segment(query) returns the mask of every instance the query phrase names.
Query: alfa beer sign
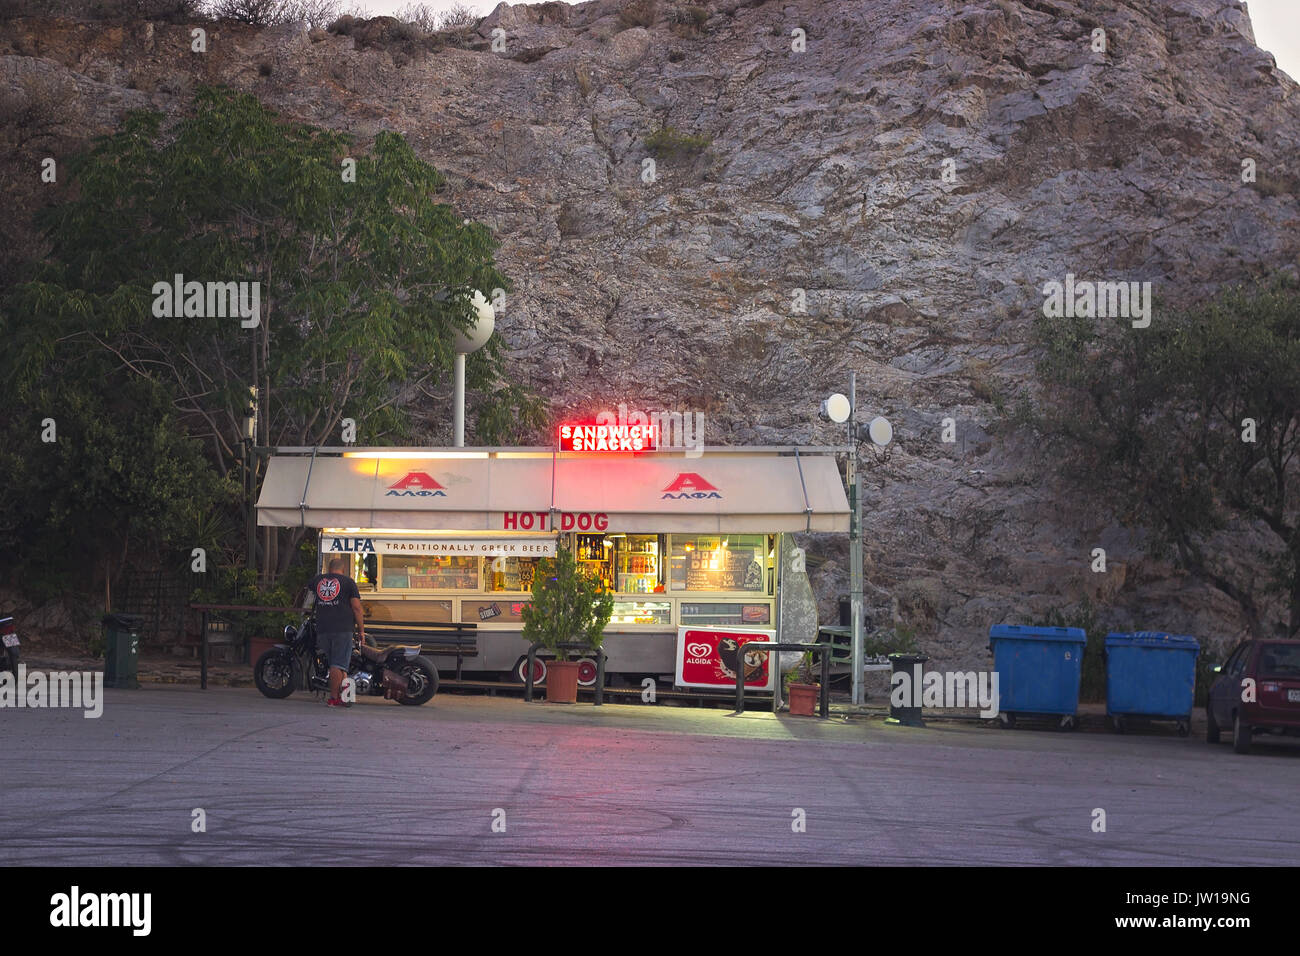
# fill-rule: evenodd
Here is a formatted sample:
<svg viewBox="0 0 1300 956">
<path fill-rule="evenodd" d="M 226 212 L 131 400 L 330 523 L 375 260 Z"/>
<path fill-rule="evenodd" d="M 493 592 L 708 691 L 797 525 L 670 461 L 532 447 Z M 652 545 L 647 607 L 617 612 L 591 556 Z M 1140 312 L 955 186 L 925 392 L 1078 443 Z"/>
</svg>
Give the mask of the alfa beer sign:
<svg viewBox="0 0 1300 956">
<path fill-rule="evenodd" d="M 775 643 L 775 630 L 726 627 L 683 627 L 678 628 L 675 683 L 681 687 L 735 688 L 737 668 L 743 668 L 745 688 L 774 691 L 778 661 L 770 660 L 771 652 L 745 654 L 744 646 L 750 642 Z"/>
<path fill-rule="evenodd" d="M 555 538 L 549 538 L 399 538 L 380 536 L 359 537 L 324 534 L 321 539 L 321 550 L 326 553 L 458 555 L 473 556 L 553 557 L 555 553 Z"/>
</svg>

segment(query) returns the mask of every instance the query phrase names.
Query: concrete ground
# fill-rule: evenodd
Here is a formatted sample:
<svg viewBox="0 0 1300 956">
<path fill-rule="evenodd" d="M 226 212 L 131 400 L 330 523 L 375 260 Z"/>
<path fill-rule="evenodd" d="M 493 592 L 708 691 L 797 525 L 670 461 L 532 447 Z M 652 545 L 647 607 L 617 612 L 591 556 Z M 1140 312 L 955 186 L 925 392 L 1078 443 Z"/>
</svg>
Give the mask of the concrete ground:
<svg viewBox="0 0 1300 956">
<path fill-rule="evenodd" d="M 108 690 L 99 720 L 66 710 L 6 710 L 0 716 L 0 865 L 269 864 L 843 864 L 1252 865 L 1300 863 L 1300 818 L 1294 807 L 1300 740 L 1260 741 L 1250 756 L 1169 732 L 1114 734 L 995 729 L 972 722 L 935 722 L 923 729 L 889 726 L 879 719 L 815 719 L 659 705 L 560 705 L 442 694 L 420 709 L 368 698 L 347 710 L 328 709 L 305 693 L 277 702 L 248 689 L 153 684 L 134 691 Z M 206 832 L 191 832 L 196 808 L 205 812 Z M 1105 810 L 1105 832 L 1093 832 L 1097 809 Z M 802 815 L 806 833 L 791 826 Z"/>
</svg>

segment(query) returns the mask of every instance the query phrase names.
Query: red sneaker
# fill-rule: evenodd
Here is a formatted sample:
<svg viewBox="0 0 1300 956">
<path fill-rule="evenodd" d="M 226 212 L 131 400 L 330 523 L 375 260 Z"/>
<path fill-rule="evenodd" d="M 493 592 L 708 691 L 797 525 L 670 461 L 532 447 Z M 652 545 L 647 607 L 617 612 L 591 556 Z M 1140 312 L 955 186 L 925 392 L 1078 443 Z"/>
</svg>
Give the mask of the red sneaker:
<svg viewBox="0 0 1300 956">
<path fill-rule="evenodd" d="M 332 698 L 326 701 L 328 707 L 350 707 L 352 703 L 346 702 L 339 698 Z"/>
</svg>

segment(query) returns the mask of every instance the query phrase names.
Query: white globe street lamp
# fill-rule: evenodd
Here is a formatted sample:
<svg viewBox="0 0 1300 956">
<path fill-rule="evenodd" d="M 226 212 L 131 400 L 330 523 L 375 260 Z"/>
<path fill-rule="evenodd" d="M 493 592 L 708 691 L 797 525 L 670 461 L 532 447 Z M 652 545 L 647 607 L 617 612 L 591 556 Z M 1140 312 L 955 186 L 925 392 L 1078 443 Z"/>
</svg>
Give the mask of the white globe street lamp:
<svg viewBox="0 0 1300 956">
<path fill-rule="evenodd" d="M 468 329 L 457 329 L 454 343 L 456 351 L 454 369 L 454 447 L 464 447 L 465 375 L 465 356 L 482 348 L 493 334 L 495 323 L 495 313 L 493 307 L 480 291 L 475 289 L 470 300 L 474 310 L 474 320 Z"/>
<path fill-rule="evenodd" d="M 880 450 L 892 443 L 893 425 L 883 416 L 874 417 L 868 425 L 856 423 L 856 372 L 851 371 L 849 396 L 836 392 L 821 403 L 819 412 L 821 418 L 840 424 L 847 423 L 848 459 L 845 478 L 850 506 L 850 579 L 852 702 L 856 707 L 864 702 L 863 672 L 864 662 L 863 604 L 864 572 L 861 540 L 862 528 L 862 486 L 858 465 L 858 443 L 869 440 Z"/>
<path fill-rule="evenodd" d="M 841 393 L 834 393 L 822 402 L 820 408 L 820 416 L 824 419 L 839 424 L 846 422 L 850 416 L 852 409 L 852 404 L 849 398 Z"/>
<path fill-rule="evenodd" d="M 878 416 L 869 423 L 868 432 L 871 441 L 878 447 L 885 447 L 892 441 L 893 433 L 892 424 L 884 417 Z"/>
</svg>

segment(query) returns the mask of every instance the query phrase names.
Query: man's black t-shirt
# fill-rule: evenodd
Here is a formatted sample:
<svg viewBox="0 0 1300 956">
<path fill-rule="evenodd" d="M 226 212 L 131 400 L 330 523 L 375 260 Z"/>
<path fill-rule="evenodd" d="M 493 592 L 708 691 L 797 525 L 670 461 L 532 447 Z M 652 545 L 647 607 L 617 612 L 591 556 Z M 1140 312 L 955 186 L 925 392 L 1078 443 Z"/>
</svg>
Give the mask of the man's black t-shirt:
<svg viewBox="0 0 1300 956">
<path fill-rule="evenodd" d="M 329 573 L 316 575 L 308 586 L 316 596 L 315 608 L 317 629 L 322 632 L 349 632 L 353 630 L 355 618 L 350 602 L 350 598 L 359 598 L 359 590 L 354 580 L 347 575 Z"/>
</svg>

